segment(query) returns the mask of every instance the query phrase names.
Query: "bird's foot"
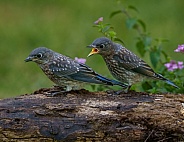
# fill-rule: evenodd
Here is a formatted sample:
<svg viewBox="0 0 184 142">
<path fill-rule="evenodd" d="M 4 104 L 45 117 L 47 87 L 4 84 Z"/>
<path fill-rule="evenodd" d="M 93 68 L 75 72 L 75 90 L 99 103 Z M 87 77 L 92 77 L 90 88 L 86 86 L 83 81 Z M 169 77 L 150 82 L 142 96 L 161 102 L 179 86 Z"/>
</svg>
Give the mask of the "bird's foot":
<svg viewBox="0 0 184 142">
<path fill-rule="evenodd" d="M 120 95 L 121 93 L 125 93 L 125 90 L 120 90 L 116 91 L 112 90 L 107 90 L 107 92 L 106 90 L 107 94 L 112 95 Z"/>
<path fill-rule="evenodd" d="M 63 91 L 67 89 L 66 88 L 65 86 L 59 86 L 55 84 L 55 86 L 54 84 L 52 88 L 54 89 L 63 90 Z"/>
<path fill-rule="evenodd" d="M 115 91 L 113 90 L 108 90 L 105 92 L 109 95 L 114 94 Z"/>
<path fill-rule="evenodd" d="M 45 93 L 46 95 L 46 96 L 50 97 L 54 97 L 58 95 L 62 95 L 60 94 L 65 95 L 67 95 L 67 91 L 62 91 L 56 90 L 52 90 L 50 91 Z"/>
<path fill-rule="evenodd" d="M 124 89 L 116 91 L 112 90 L 107 90 L 106 92 L 111 95 L 121 95 L 119 94 L 123 93 L 127 94 L 129 91 L 131 86 L 127 87 L 127 88 L 123 90 Z"/>
</svg>

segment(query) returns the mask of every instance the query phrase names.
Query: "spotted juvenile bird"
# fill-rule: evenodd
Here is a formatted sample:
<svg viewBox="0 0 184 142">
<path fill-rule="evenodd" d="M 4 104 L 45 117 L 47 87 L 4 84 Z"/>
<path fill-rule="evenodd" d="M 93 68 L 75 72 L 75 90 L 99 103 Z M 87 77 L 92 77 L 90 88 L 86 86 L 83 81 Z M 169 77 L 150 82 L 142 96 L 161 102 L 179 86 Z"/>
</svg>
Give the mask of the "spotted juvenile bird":
<svg viewBox="0 0 184 142">
<path fill-rule="evenodd" d="M 93 83 L 98 84 L 109 85 L 113 86 L 114 85 L 118 85 L 123 87 L 127 87 L 128 86 L 124 84 L 115 80 L 111 80 L 104 77 L 100 75 L 91 69 L 91 68 L 84 64 L 78 62 L 70 58 L 44 47 L 40 47 L 35 49 L 30 53 L 30 55 L 24 60 L 27 62 L 32 61 L 38 64 L 38 65 L 42 70 L 48 77 L 48 78 L 56 84 L 62 87 L 66 87 L 66 91 L 74 90 L 78 90 L 82 88 L 85 83 Z"/>
<path fill-rule="evenodd" d="M 177 88 L 179 88 L 179 87 L 169 80 L 163 77 L 162 75 L 155 72 L 153 70 L 149 65 L 133 53 L 124 47 L 120 44 L 112 42 L 111 40 L 105 37 L 100 37 L 102 38 L 98 38 L 92 42 L 94 43 L 90 44 L 92 45 L 86 46 L 92 48 L 92 50 L 88 56 L 90 56 L 94 54 L 100 54 L 103 58 L 111 73 L 116 79 L 120 81 L 128 84 L 130 89 L 132 84 L 134 84 L 143 80 L 143 78 L 148 77 L 164 81 L 169 84 Z"/>
</svg>

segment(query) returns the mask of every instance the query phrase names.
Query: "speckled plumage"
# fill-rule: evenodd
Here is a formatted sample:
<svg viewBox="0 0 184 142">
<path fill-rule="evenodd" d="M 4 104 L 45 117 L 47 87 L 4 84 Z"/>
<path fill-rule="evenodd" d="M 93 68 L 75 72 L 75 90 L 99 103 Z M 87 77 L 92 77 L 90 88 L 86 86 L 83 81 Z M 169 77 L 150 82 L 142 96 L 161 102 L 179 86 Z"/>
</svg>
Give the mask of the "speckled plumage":
<svg viewBox="0 0 184 142">
<path fill-rule="evenodd" d="M 53 51 L 47 48 L 43 47 L 39 47 L 39 48 L 34 49 L 30 54 L 25 60 L 26 62 L 31 61 L 33 61 L 39 65 L 39 66 L 42 70 L 48 77 L 48 78 L 56 84 L 63 87 L 66 87 L 66 91 L 74 90 L 78 90 L 82 88 L 84 84 L 89 83 L 101 84 L 106 85 L 118 85 L 124 87 L 128 86 L 124 84 L 115 80 L 111 80 L 104 77 L 100 75 L 91 69 L 91 68 L 84 64 L 78 62 L 68 57 Z"/>
<path fill-rule="evenodd" d="M 92 44 L 87 47 L 89 47 L 93 48 L 91 52 L 88 56 L 90 56 L 94 54 L 100 54 L 103 58 L 105 61 L 108 68 L 113 76 L 118 80 L 122 82 L 126 83 L 130 86 L 135 83 L 138 82 L 142 81 L 145 77 L 148 77 L 165 81 L 167 83 L 177 88 L 179 87 L 177 86 L 169 80 L 165 78 L 161 75 L 154 72 L 152 68 L 145 62 L 140 58 L 137 56 L 132 52 L 124 47 L 120 44 L 112 42 L 111 40 L 105 37 L 95 39 Z"/>
</svg>

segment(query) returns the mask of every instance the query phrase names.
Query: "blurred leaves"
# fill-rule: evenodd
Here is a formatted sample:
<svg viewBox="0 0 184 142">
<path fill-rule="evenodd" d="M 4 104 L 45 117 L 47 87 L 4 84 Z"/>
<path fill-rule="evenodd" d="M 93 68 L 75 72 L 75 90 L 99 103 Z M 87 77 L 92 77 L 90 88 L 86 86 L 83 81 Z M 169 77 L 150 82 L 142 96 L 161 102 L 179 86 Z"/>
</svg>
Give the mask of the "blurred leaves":
<svg viewBox="0 0 184 142">
<path fill-rule="evenodd" d="M 96 27 L 97 27 L 99 32 L 101 32 L 104 36 L 108 37 L 112 40 L 116 39 L 120 41 L 123 41 L 116 37 L 116 35 L 117 34 L 114 30 L 114 27 L 107 23 L 104 24 L 103 21 L 99 21 L 101 22 L 95 23 L 97 24 L 93 26 Z"/>
<path fill-rule="evenodd" d="M 114 40 L 115 41 L 121 42 L 124 46 L 126 44 L 123 42 L 124 41 L 116 37 Z"/>
<path fill-rule="evenodd" d="M 138 9 L 134 6 L 130 5 L 129 4 L 128 9 L 135 10 L 133 11 L 138 12 Z"/>
<path fill-rule="evenodd" d="M 116 11 L 115 11 L 110 14 L 110 18 L 111 18 L 118 14 L 122 13 L 122 11 L 120 10 Z"/>
<path fill-rule="evenodd" d="M 140 19 L 137 20 L 137 21 L 142 27 L 145 33 L 146 29 L 146 24 Z"/>
<path fill-rule="evenodd" d="M 155 46 L 155 49 L 154 47 L 150 53 L 150 59 L 152 64 L 155 69 L 157 65 L 158 64 L 160 59 L 161 59 L 160 56 L 160 50 L 158 50 Z"/>
<path fill-rule="evenodd" d="M 142 40 L 139 40 L 138 42 L 137 40 L 136 47 L 141 56 L 144 57 L 145 53 L 146 53 L 146 49 L 144 48 L 144 44 Z"/>
<path fill-rule="evenodd" d="M 128 29 L 131 29 L 135 27 L 137 23 L 137 19 L 135 18 L 128 18 L 126 21 L 126 25 Z"/>
</svg>

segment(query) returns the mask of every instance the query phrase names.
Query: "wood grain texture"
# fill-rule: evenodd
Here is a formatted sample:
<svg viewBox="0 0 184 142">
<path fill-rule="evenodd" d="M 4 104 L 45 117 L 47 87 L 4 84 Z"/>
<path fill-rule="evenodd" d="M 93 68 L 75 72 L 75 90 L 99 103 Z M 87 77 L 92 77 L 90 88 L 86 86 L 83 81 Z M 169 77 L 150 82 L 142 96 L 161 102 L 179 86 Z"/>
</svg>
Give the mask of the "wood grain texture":
<svg viewBox="0 0 184 142">
<path fill-rule="evenodd" d="M 56 88 L 50 88 L 46 89 L 41 89 L 31 94 L 27 94 L 14 98 L 0 100 L 0 141 L 16 141 L 20 142 L 33 141 L 71 141 L 69 142 L 75 141 L 79 142 L 88 141 L 90 142 L 95 141 L 99 142 L 102 141 L 111 142 L 122 141 L 126 142 L 133 141 L 143 141 L 147 142 L 152 141 L 184 141 L 184 108 L 182 104 L 184 101 L 184 95 L 174 95 L 170 94 L 158 95 L 159 94 L 152 95 L 141 93 L 131 92 L 127 94 L 113 95 L 108 94 L 105 92 L 90 92 L 86 90 L 72 91 L 66 94 L 62 94 L 54 97 L 49 97 L 46 95 L 49 91 L 58 89 Z"/>
</svg>

